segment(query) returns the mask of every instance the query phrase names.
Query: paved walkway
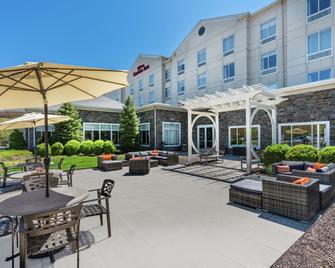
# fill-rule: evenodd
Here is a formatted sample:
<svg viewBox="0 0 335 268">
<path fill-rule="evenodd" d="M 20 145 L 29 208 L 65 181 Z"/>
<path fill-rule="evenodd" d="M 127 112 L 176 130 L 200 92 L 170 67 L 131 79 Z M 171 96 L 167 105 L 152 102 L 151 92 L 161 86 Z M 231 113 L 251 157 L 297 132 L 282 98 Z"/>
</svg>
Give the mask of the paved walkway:
<svg viewBox="0 0 335 268">
<path fill-rule="evenodd" d="M 301 223 L 271 214 L 227 204 L 229 184 L 163 170 L 159 167 L 152 169 L 150 174 L 145 176 L 125 176 L 127 169 L 109 172 L 103 172 L 91 170 L 84 170 L 76 172 L 74 179 L 74 185 L 88 189 L 99 187 L 105 177 L 116 180 L 116 184 L 111 202 L 112 216 L 112 238 L 108 239 L 106 227 L 100 227 L 98 218 L 83 219 L 81 226 L 81 267 L 153 268 L 244 267 L 268 267 L 284 253 L 303 233 L 307 226 Z M 66 250 L 56 256 L 56 262 L 53 267 L 75 267 L 75 254 L 70 255 Z M 10 252 L 10 237 L 0 239 L 0 267 L 10 267 L 10 263 L 4 263 L 4 259 Z M 50 267 L 49 258 L 35 260 L 29 260 L 29 267 Z M 0 200 L 19 193 L 12 193 L 0 194 Z"/>
</svg>

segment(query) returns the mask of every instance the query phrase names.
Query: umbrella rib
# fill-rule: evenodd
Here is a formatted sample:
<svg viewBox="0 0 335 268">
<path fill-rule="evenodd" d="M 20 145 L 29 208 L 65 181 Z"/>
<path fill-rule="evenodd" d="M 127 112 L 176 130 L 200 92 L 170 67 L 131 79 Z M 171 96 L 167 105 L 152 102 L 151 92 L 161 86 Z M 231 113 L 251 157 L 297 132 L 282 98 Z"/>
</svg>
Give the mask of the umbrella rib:
<svg viewBox="0 0 335 268">
<path fill-rule="evenodd" d="M 97 97 L 93 95 L 73 85 L 67 82 L 62 80 L 61 78 L 60 81 L 61 81 L 65 84 L 70 86 L 90 96 L 91 97 L 95 98 Z M 57 79 L 59 78 L 56 77 L 52 74 L 51 74 L 44 69 L 43 72 Z"/>
<path fill-rule="evenodd" d="M 88 79 L 96 81 L 104 82 L 107 83 L 114 84 L 122 86 L 128 86 L 127 84 L 115 82 L 101 79 L 89 77 L 80 75 L 72 74 L 71 75 L 71 76 L 75 76 L 76 77 Z M 52 70 L 49 71 L 56 73 L 64 74 L 63 72 Z M 44 70 L 46 70 L 45 68 Z"/>
<path fill-rule="evenodd" d="M 20 83 L 20 81 L 24 79 L 26 76 L 30 75 L 32 71 L 31 71 L 29 72 L 28 72 L 12 85 L 5 90 L 5 91 L 0 94 L 0 96 L 1 96 L 11 89 L 15 87 L 16 84 Z"/>
<path fill-rule="evenodd" d="M 12 76 L 20 74 L 30 70 L 31 69 L 25 69 L 27 70 L 16 72 L 11 74 L 6 76 L 6 75 L 2 74 L 3 71 L 0 72 L 0 73 L 3 77 L 0 78 L 0 80 L 6 78 L 7 78 L 7 76 Z M 12 71 L 13 73 L 13 70 Z"/>
<path fill-rule="evenodd" d="M 81 78 L 76 77 L 76 78 L 70 80 L 66 82 L 63 82 L 62 84 L 55 86 L 51 88 L 48 88 L 48 92 L 49 91 L 56 89 L 65 85 L 67 84 L 65 83 L 70 83 L 80 79 Z"/>
<path fill-rule="evenodd" d="M 48 90 L 50 89 L 56 84 L 70 74 L 75 70 L 71 70 L 71 71 L 67 73 L 53 83 L 49 86 L 45 89 Z M 43 72 L 43 69 L 40 70 Z"/>
<path fill-rule="evenodd" d="M 45 67 L 41 66 L 41 71 L 42 69 L 45 70 L 70 70 L 87 71 L 96 71 L 107 72 L 114 71 L 112 72 L 128 73 L 128 71 L 122 70 L 106 69 L 100 69 L 96 68 L 98 69 L 92 68 L 77 68 L 79 69 L 73 68 L 61 68 L 53 67 L 49 67 L 43 68 Z"/>
<path fill-rule="evenodd" d="M 0 84 L 0 87 L 5 87 L 7 88 L 4 92 L 0 93 L 0 96 L 4 95 L 8 90 L 24 91 L 34 92 L 34 93 L 38 92 L 38 91 L 30 89 L 21 88 L 17 87 L 13 87 L 13 86 L 11 87 L 7 85 L 4 85 Z"/>
<path fill-rule="evenodd" d="M 21 79 L 22 77 L 18 80 L 15 79 L 11 77 L 11 74 L 10 76 L 2 74 L 1 72 L 0 75 L 4 76 L 3 77 L 3 78 L 7 78 L 16 82 L 20 82 L 19 83 L 28 87 L 37 91 L 38 91 L 38 89 L 25 83 L 24 84 L 21 80 L 23 79 Z M 28 74 L 24 75 L 23 78 L 27 77 L 30 74 L 35 70 L 30 70 L 32 71 L 28 72 Z"/>
</svg>

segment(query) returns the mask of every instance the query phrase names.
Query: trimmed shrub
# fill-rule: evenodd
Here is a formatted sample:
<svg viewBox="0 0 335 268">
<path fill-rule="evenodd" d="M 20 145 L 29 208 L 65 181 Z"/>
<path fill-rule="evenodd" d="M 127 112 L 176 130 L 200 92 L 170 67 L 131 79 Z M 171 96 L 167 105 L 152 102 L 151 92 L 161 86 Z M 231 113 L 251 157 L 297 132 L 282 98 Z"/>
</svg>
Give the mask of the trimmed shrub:
<svg viewBox="0 0 335 268">
<path fill-rule="evenodd" d="M 19 150 L 26 149 L 26 143 L 22 132 L 16 129 L 10 134 L 9 139 L 9 146 L 11 149 L 15 149 Z"/>
<path fill-rule="evenodd" d="M 324 163 L 328 163 L 335 162 L 335 146 L 328 146 L 324 148 L 319 152 L 320 162 Z"/>
<path fill-rule="evenodd" d="M 51 153 L 53 156 L 62 155 L 63 153 L 64 147 L 62 143 L 58 142 L 54 143 L 51 147 Z"/>
<path fill-rule="evenodd" d="M 105 141 L 104 144 L 104 148 L 103 146 L 104 153 L 109 154 L 113 153 L 117 150 L 116 149 L 112 141 Z"/>
<path fill-rule="evenodd" d="M 44 156 L 45 154 L 45 144 L 43 143 L 39 144 L 37 146 L 37 152 L 40 156 Z M 48 152 L 50 156 L 51 153 L 51 149 L 49 143 L 48 145 Z"/>
<path fill-rule="evenodd" d="M 92 154 L 92 151 L 93 141 L 89 140 L 85 140 L 87 141 L 82 142 L 80 148 L 80 153 L 85 154 L 83 155 L 88 155 Z"/>
<path fill-rule="evenodd" d="M 319 156 L 318 152 L 319 153 L 317 148 L 311 145 L 307 145 L 301 144 L 300 145 L 296 145 L 290 148 L 287 152 L 285 156 L 285 157 L 287 160 L 296 161 L 308 161 L 313 162 L 318 161 Z"/>
<path fill-rule="evenodd" d="M 285 155 L 290 148 L 290 146 L 286 144 L 275 144 L 273 145 L 267 146 L 263 153 L 262 158 L 262 162 L 266 165 L 264 166 L 268 166 L 274 163 L 279 162 L 285 159 Z"/>
<path fill-rule="evenodd" d="M 71 140 L 67 142 L 64 147 L 64 153 L 67 155 L 73 155 L 78 154 L 80 149 L 81 143 L 79 141 L 75 140 Z"/>
<path fill-rule="evenodd" d="M 104 153 L 104 141 L 102 140 L 97 140 L 93 142 L 92 148 L 92 152 L 96 155 L 100 155 Z"/>
</svg>

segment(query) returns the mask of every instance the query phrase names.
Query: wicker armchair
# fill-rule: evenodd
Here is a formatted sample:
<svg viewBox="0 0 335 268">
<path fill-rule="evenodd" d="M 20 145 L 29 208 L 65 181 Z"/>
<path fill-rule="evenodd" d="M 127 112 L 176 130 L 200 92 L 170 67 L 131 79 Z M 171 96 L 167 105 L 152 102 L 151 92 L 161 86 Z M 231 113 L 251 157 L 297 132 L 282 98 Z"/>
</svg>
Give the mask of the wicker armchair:
<svg viewBox="0 0 335 268">
<path fill-rule="evenodd" d="M 150 159 L 148 158 L 144 158 L 146 159 L 130 159 L 129 162 L 129 173 L 133 175 L 144 175 L 149 173 L 150 171 Z"/>
<path fill-rule="evenodd" d="M 28 179 L 25 175 L 25 179 L 22 185 L 22 188 L 23 192 L 28 192 L 33 191 L 37 189 L 44 188 L 46 187 L 46 182 L 45 175 L 29 175 Z M 49 175 L 49 184 L 50 188 L 54 188 L 58 186 L 59 178 L 58 176 L 54 176 L 51 172 Z"/>
<path fill-rule="evenodd" d="M 95 192 L 97 193 L 97 197 L 96 199 L 86 200 L 81 203 L 84 204 L 93 202 L 97 202 L 98 203 L 83 205 L 83 206 L 81 210 L 81 218 L 83 218 L 95 216 L 99 216 L 100 217 L 100 221 L 101 227 L 103 224 L 103 217 L 104 213 L 106 215 L 107 223 L 108 237 L 111 237 L 111 224 L 110 217 L 109 200 L 111 197 L 111 193 L 114 187 L 115 182 L 114 181 L 109 179 L 105 179 L 104 181 L 101 189 L 95 189 L 88 191 L 91 192 Z M 105 200 L 105 208 L 102 204 L 102 200 Z"/>
<path fill-rule="evenodd" d="M 14 267 L 14 239 L 17 229 L 18 223 L 17 225 L 17 220 L 18 219 L 7 216 L 0 216 L 0 238 L 3 237 L 10 235 L 11 235 L 12 242 L 11 247 L 12 247 L 11 252 L 11 257 L 7 258 L 6 261 L 7 261 L 11 260 L 12 264 L 12 267 Z"/>
<path fill-rule="evenodd" d="M 266 179 L 262 180 L 262 195 L 263 209 L 271 212 L 303 221 L 307 222 L 312 219 L 320 208 L 319 189 L 319 181 L 315 179 L 311 179 L 311 182 L 305 185 L 299 185 L 291 183 L 297 178 L 286 175 L 277 175 L 277 180 L 268 180 Z"/>
<path fill-rule="evenodd" d="M 80 215 L 81 205 L 75 205 L 77 206 L 67 207 L 52 211 L 39 213 L 23 216 L 23 224 L 20 225 L 20 258 L 22 263 L 23 263 L 21 267 L 25 267 L 26 256 L 32 256 L 42 254 L 49 253 L 50 260 L 51 264 L 55 262 L 53 252 L 67 245 L 71 245 L 72 249 L 77 251 L 77 267 L 79 267 L 79 242 L 80 220 Z"/>
<path fill-rule="evenodd" d="M 317 179 L 319 179 L 321 184 L 324 184 L 331 185 L 335 187 L 335 168 L 330 170 L 326 172 L 309 172 L 305 170 L 299 170 L 293 169 L 292 172 L 292 176 L 305 177 L 311 177 Z"/>
</svg>

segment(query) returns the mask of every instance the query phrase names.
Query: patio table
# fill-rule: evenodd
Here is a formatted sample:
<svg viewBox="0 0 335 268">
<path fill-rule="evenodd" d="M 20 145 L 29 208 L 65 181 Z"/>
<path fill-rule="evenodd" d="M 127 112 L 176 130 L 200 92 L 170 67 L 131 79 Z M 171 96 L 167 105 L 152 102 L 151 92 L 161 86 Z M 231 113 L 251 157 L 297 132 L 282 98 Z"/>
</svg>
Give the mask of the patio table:
<svg viewBox="0 0 335 268">
<path fill-rule="evenodd" d="M 14 173 L 8 176 L 13 179 L 18 179 L 23 180 L 24 176 L 35 174 L 37 175 L 41 174 L 41 175 L 45 174 L 43 172 L 39 173 L 38 173 L 35 171 L 28 171 L 24 172 L 20 172 Z M 58 169 L 51 169 L 50 168 L 49 173 L 51 173 L 57 176 L 58 175 L 60 176 L 63 172 L 62 170 Z"/>
</svg>

